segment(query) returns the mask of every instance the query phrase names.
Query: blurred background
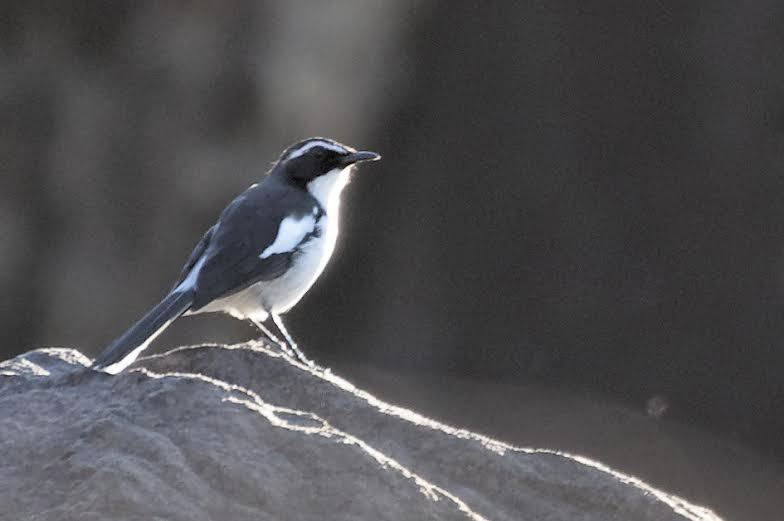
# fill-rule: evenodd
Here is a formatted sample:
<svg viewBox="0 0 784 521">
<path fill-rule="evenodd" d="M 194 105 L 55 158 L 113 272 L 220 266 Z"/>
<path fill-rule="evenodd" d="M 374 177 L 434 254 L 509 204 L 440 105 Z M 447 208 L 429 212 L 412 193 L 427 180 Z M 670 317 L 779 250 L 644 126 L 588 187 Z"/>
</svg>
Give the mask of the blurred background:
<svg viewBox="0 0 784 521">
<path fill-rule="evenodd" d="M 714 509 L 729 519 L 779 520 L 784 500 L 784 8 L 780 1 L 675 3 L 632 1 L 499 3 L 341 0 L 333 2 L 5 1 L 0 20 L 0 333 L 3 359 L 45 345 L 69 346 L 93 356 L 167 291 L 196 242 L 229 200 L 263 175 L 285 146 L 306 136 L 323 135 L 384 154 L 383 162 L 361 168 L 344 197 L 342 237 L 337 254 L 314 290 L 289 314 L 288 325 L 308 354 L 392 401 L 514 443 L 583 453 Z M 255 335 L 251 328 L 228 318 L 201 316 L 181 320 L 155 344 L 157 352 L 183 343 L 244 340 Z"/>
</svg>

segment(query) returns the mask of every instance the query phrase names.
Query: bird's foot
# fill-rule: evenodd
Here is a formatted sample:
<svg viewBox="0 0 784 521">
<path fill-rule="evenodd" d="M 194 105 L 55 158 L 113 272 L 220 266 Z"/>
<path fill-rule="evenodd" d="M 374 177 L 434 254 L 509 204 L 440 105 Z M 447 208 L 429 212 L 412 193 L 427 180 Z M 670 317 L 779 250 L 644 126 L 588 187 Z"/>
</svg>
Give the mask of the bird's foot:
<svg viewBox="0 0 784 521">
<path fill-rule="evenodd" d="M 296 358 L 295 351 L 291 350 L 287 343 L 276 338 L 272 339 L 265 335 L 259 336 L 259 341 L 276 350 L 277 350 L 282 354 L 292 358 Z"/>
<path fill-rule="evenodd" d="M 259 341 L 271 347 L 276 348 L 280 351 L 280 353 L 292 360 L 303 364 L 312 369 L 322 369 L 319 365 L 309 358 L 294 344 L 293 346 L 282 340 L 276 339 L 271 339 L 265 335 L 262 335 L 259 339 Z"/>
<path fill-rule="evenodd" d="M 295 359 L 312 369 L 323 369 L 317 365 L 314 361 L 309 358 L 295 345 L 291 347 L 293 347 L 295 352 Z"/>
</svg>

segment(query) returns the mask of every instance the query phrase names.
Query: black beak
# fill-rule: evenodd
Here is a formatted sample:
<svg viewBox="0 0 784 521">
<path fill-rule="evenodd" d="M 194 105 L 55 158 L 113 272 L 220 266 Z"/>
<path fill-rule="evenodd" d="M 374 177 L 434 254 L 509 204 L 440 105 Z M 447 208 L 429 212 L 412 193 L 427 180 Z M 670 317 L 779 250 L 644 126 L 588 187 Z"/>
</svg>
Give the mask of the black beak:
<svg viewBox="0 0 784 521">
<path fill-rule="evenodd" d="M 340 159 L 340 163 L 342 167 L 346 167 L 353 164 L 360 162 L 369 161 L 376 161 L 382 158 L 381 157 L 380 154 L 374 152 L 368 151 L 357 151 L 344 156 Z"/>
</svg>

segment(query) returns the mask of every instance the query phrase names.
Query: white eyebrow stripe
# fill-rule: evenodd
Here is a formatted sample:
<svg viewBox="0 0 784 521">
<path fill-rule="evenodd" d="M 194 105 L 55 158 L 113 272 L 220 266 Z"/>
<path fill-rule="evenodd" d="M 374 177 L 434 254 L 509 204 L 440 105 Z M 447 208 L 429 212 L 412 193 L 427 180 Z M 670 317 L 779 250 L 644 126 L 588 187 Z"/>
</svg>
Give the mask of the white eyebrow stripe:
<svg viewBox="0 0 784 521">
<path fill-rule="evenodd" d="M 280 223 L 276 238 L 258 257 L 264 259 L 274 254 L 289 252 L 296 248 L 308 234 L 312 233 L 315 228 L 315 217 L 310 214 L 300 217 L 289 216 L 283 219 Z"/>
<path fill-rule="evenodd" d="M 309 150 L 316 147 L 321 147 L 341 153 L 345 153 L 349 151 L 341 146 L 326 141 L 319 140 L 313 141 L 307 143 L 298 149 L 291 152 L 285 159 L 293 159 L 302 155 Z"/>
</svg>

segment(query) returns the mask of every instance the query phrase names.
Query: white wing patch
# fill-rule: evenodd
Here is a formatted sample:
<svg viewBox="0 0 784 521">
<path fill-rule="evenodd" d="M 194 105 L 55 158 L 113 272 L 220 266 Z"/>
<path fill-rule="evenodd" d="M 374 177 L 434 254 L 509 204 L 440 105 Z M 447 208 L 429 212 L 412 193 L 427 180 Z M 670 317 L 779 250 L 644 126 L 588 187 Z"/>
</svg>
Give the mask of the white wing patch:
<svg viewBox="0 0 784 521">
<path fill-rule="evenodd" d="M 274 254 L 289 252 L 295 249 L 302 241 L 306 236 L 314 231 L 316 222 L 314 215 L 307 215 L 300 217 L 288 216 L 281 221 L 275 240 L 259 256 L 262 260 Z"/>
<path fill-rule="evenodd" d="M 206 260 L 206 251 L 194 265 L 190 271 L 187 276 L 180 284 L 175 291 L 182 291 L 190 289 L 194 287 L 200 271 L 203 265 Z"/>
<path fill-rule="evenodd" d="M 344 153 L 349 152 L 346 148 L 327 141 L 315 140 L 307 143 L 298 149 L 291 151 L 286 159 L 293 159 L 302 155 L 309 150 L 316 147 L 320 147 L 335 151 L 335 152 Z"/>
</svg>

